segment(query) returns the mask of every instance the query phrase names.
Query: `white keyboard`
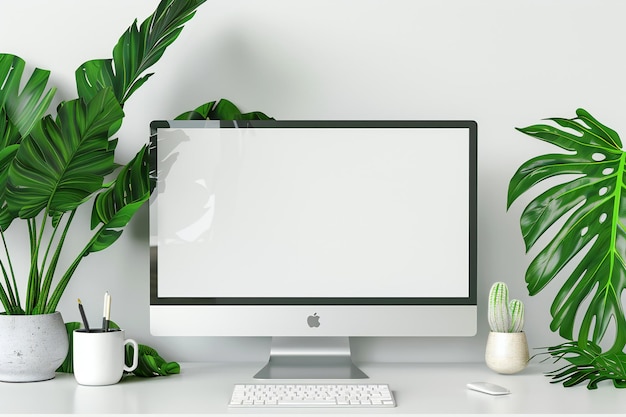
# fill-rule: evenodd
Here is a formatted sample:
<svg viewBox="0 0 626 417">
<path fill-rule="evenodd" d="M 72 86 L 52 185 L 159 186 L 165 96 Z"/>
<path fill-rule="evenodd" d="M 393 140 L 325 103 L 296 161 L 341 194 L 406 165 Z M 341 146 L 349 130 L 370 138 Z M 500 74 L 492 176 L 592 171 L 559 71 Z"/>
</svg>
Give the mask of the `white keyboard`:
<svg viewBox="0 0 626 417">
<path fill-rule="evenodd" d="M 273 383 L 269 384 L 235 384 L 229 406 L 234 407 L 395 407 L 394 397 L 387 384 L 317 384 L 313 383 L 299 384 L 286 384 Z"/>
</svg>

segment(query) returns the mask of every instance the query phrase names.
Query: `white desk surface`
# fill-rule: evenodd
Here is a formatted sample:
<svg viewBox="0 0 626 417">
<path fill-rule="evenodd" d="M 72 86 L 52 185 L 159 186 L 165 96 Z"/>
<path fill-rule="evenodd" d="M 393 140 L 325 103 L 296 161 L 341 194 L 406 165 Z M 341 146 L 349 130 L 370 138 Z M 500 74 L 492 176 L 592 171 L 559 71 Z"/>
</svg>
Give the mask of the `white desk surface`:
<svg viewBox="0 0 626 417">
<path fill-rule="evenodd" d="M 610 382 L 602 382 L 597 390 L 588 390 L 585 385 L 568 388 L 550 382 L 543 372 L 555 369 L 561 364 L 531 364 L 527 369 L 516 375 L 498 375 L 481 363 L 469 364 L 381 364 L 357 363 L 370 377 L 369 381 L 389 384 L 396 398 L 398 407 L 372 410 L 354 409 L 229 409 L 227 405 L 234 384 L 254 382 L 252 375 L 263 365 L 259 363 L 230 364 L 206 363 L 181 363 L 181 374 L 147 379 L 132 376 L 115 385 L 99 387 L 78 386 L 71 374 L 59 374 L 52 380 L 33 383 L 0 383 L 0 413 L 53 414 L 189 414 L 194 413 L 222 415 L 245 414 L 323 414 L 327 415 L 358 414 L 394 415 L 399 414 L 421 415 L 544 414 L 574 414 L 579 415 L 626 414 L 626 391 L 614 388 Z M 473 381 L 486 381 L 505 386 L 513 393 L 505 396 L 496 397 L 468 390 L 465 384 Z"/>
</svg>

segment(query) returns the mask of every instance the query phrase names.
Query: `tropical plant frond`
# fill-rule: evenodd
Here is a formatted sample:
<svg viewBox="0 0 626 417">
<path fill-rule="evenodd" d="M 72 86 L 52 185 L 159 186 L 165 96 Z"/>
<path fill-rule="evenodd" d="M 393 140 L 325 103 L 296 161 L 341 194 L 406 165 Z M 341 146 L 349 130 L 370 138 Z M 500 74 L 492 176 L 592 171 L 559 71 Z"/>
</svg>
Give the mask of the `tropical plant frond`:
<svg viewBox="0 0 626 417">
<path fill-rule="evenodd" d="M 68 352 L 64 361 L 56 371 L 64 373 L 73 373 L 73 340 L 74 330 L 79 330 L 82 326 L 80 322 L 69 322 L 65 324 L 68 337 L 69 347 Z"/>
<path fill-rule="evenodd" d="M 5 148 L 9 146 L 18 144 L 21 140 L 21 136 L 17 128 L 8 117 L 7 113 L 5 108 L 0 107 L 0 150 L 4 150 Z"/>
<path fill-rule="evenodd" d="M 242 113 L 236 105 L 227 99 L 220 99 L 218 102 L 214 101 L 209 102 L 202 105 L 193 110 L 183 113 L 176 117 L 176 120 L 269 120 L 273 119 L 262 112 L 257 111 Z"/>
<path fill-rule="evenodd" d="M 577 174 L 575 178 L 565 180 L 532 199 L 525 209 L 520 219 L 520 226 L 527 250 L 533 248 L 542 236 L 560 220 L 562 224 L 553 237 L 531 262 L 526 272 L 526 282 L 530 295 L 538 293 L 554 279 L 575 259 L 580 259 L 558 293 L 551 308 L 552 318 L 551 328 L 570 340 L 574 339 L 574 323 L 577 317 L 583 317 L 577 338 L 584 344 L 588 340 L 598 343 L 602 340 L 612 320 L 616 325 L 616 337 L 610 352 L 621 352 L 626 344 L 626 322 L 620 296 L 626 287 L 626 264 L 623 257 L 626 252 L 626 188 L 622 180 L 626 174 L 626 153 L 621 149 L 622 143 L 617 133 L 599 122 L 583 109 L 578 109 L 576 119 L 549 118 L 555 125 L 536 125 L 518 130 L 530 136 L 553 144 L 565 150 L 564 154 L 550 154 L 531 159 L 521 166 L 510 180 L 507 203 L 509 208 L 522 195 L 544 180 L 561 175 Z M 582 301 L 590 297 L 591 301 L 585 311 Z"/>
<path fill-rule="evenodd" d="M 146 345 L 138 344 L 139 358 L 137 367 L 133 372 L 133 374 L 139 377 L 150 377 L 165 376 L 180 373 L 180 365 L 176 362 L 168 362 L 160 356 L 156 350 Z M 126 351 L 125 353 L 126 363 L 129 367 L 132 363 L 132 359 L 134 352 L 132 345 L 126 345 Z"/>
<path fill-rule="evenodd" d="M 19 136 L 11 135 L 12 140 L 2 143 L 2 147 L 19 142 L 20 137 L 26 136 L 46 112 L 57 89 L 52 88 L 45 92 L 50 72 L 36 67 L 21 91 L 19 91 L 25 66 L 24 60 L 14 55 L 8 54 L 0 54 L 0 108 L 5 110 L 6 114 L 4 119 L 10 121 L 17 129 Z M 3 118 L 0 117 L 0 127 L 3 123 Z"/>
<path fill-rule="evenodd" d="M 569 364 L 545 374 L 552 379 L 551 383 L 562 383 L 566 388 L 580 384 L 586 383 L 588 389 L 597 389 L 599 382 L 608 380 L 613 382 L 615 388 L 626 388 L 626 353 L 603 353 L 601 347 L 592 341 L 587 341 L 583 344 L 577 342 L 569 341 L 558 345 L 547 347 L 538 355 L 546 355 L 544 361 L 553 358 L 555 363 L 562 360 L 569 362 Z"/>
<path fill-rule="evenodd" d="M 104 89 L 89 102 L 79 99 L 64 103 L 59 108 L 56 122 L 48 115 L 33 130 L 30 136 L 22 142 L 9 169 L 7 185 L 7 203 L 10 210 L 23 218 L 31 218 L 37 216 L 45 208 L 49 214 L 74 210 L 90 195 L 100 189 L 105 176 L 115 170 L 114 155 L 108 140 L 110 126 L 120 123 L 124 113 L 109 89 Z"/>
<path fill-rule="evenodd" d="M 138 28 L 136 20 L 121 37 L 113 50 L 113 58 L 109 59 L 88 61 L 78 68 L 75 75 L 79 96 L 88 99 L 94 96 L 103 88 L 111 87 L 121 106 L 153 74 L 141 75 L 159 60 L 168 46 L 175 41 L 183 29 L 183 25 L 193 17 L 197 8 L 207 0 L 162 0 L 153 14 L 149 17 Z"/>
<path fill-rule="evenodd" d="M 556 122 L 563 127 L 571 128 L 581 133 L 588 133 L 592 135 L 588 143 L 593 146 L 598 146 L 602 148 L 613 148 L 617 150 L 622 150 L 622 142 L 617 132 L 601 123 L 590 114 L 590 113 L 583 109 L 577 109 L 577 120 L 557 118 L 553 119 Z"/>
<path fill-rule="evenodd" d="M 148 157 L 148 147 L 144 146 L 137 154 L 119 173 L 114 183 L 106 190 L 100 193 L 95 199 L 92 211 L 91 225 L 92 229 L 101 226 L 101 237 L 94 242 L 89 252 L 99 251 L 109 246 L 119 235 L 115 234 L 113 230 L 123 228 L 127 224 L 141 206 L 149 199 L 150 193 Z"/>
<path fill-rule="evenodd" d="M 6 202 L 7 174 L 8 168 L 16 154 L 18 145 L 30 132 L 47 110 L 54 96 L 56 89 L 52 87 L 46 91 L 46 87 L 49 77 L 49 71 L 36 68 L 27 80 L 23 81 L 24 77 L 25 61 L 19 57 L 9 54 L 0 54 L 0 229 L 5 231 L 15 217 L 9 212 Z M 24 85 L 21 91 L 19 86 Z"/>
<path fill-rule="evenodd" d="M 15 144 L 6 147 L 0 150 L 0 230 L 5 231 L 16 217 L 15 213 L 10 211 L 6 199 L 6 190 L 9 168 L 12 163 L 19 148 L 19 144 Z"/>
</svg>

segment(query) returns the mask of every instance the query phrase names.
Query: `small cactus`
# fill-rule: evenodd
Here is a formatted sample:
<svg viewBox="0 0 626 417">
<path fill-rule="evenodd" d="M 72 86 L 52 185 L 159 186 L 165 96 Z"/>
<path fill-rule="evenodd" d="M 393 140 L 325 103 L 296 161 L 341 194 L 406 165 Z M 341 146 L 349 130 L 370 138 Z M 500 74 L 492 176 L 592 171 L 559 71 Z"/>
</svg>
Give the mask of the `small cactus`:
<svg viewBox="0 0 626 417">
<path fill-rule="evenodd" d="M 524 322 L 524 305 L 521 300 L 513 299 L 509 304 L 509 308 L 511 320 L 509 330 L 510 333 L 516 332 L 520 332 L 523 330 Z"/>
<path fill-rule="evenodd" d="M 508 286 L 502 282 L 497 282 L 492 285 L 489 295 L 488 316 L 489 325 L 492 331 L 510 333 L 522 331 L 524 323 L 524 306 L 522 302 L 516 299 L 509 301 Z"/>
</svg>

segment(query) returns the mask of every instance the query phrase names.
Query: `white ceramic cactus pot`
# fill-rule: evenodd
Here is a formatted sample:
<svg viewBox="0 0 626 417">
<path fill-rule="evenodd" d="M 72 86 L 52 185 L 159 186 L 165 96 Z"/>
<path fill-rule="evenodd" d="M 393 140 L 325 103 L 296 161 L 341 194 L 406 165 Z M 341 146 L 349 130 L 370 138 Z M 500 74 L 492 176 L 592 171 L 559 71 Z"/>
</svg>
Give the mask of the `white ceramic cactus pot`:
<svg viewBox="0 0 626 417">
<path fill-rule="evenodd" d="M 0 314 L 0 381 L 9 382 L 30 382 L 54 379 L 56 369 L 62 364 L 67 354 L 69 346 L 67 332 L 60 312 L 50 314 L 34 315 L 10 315 Z"/>
<path fill-rule="evenodd" d="M 514 374 L 526 368 L 529 360 L 529 350 L 525 332 L 505 333 L 490 331 L 487 341 L 485 355 L 485 360 L 488 367 L 496 372 L 503 374 Z"/>
</svg>

